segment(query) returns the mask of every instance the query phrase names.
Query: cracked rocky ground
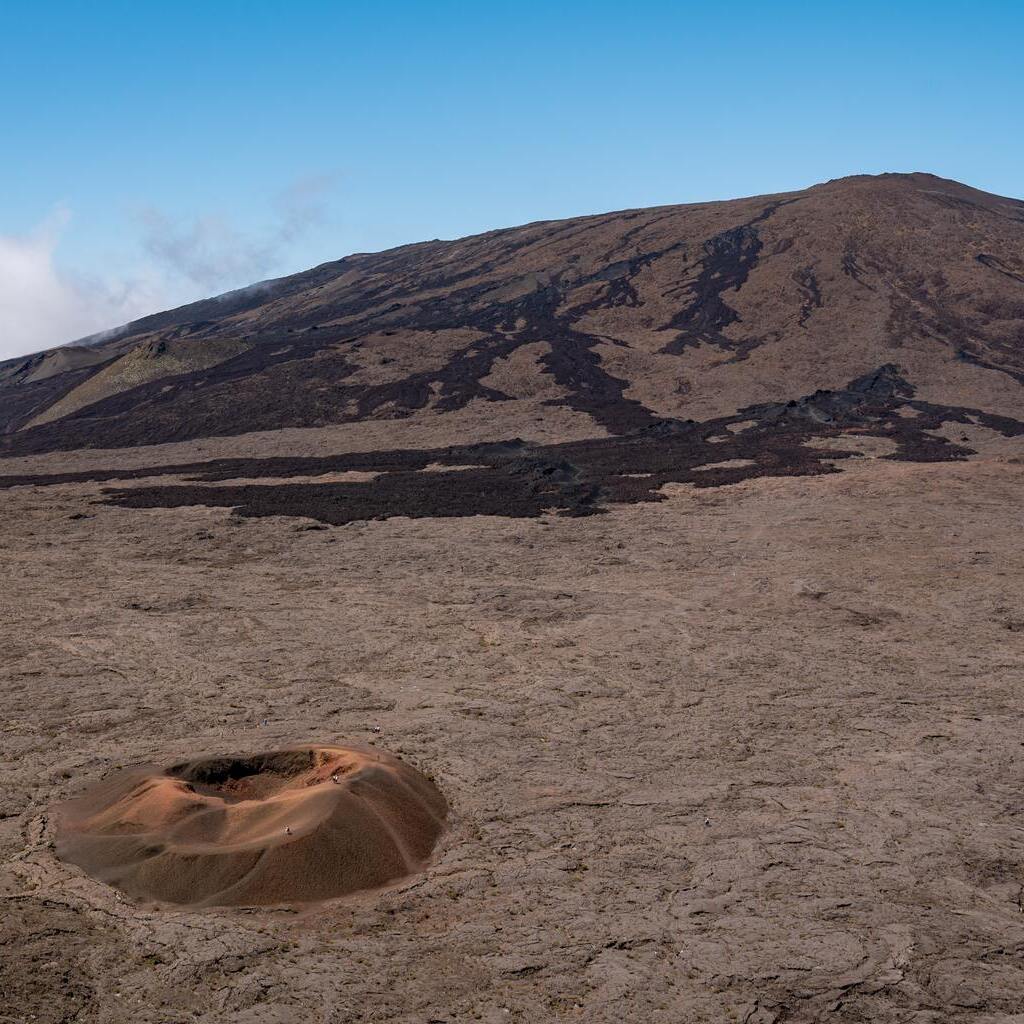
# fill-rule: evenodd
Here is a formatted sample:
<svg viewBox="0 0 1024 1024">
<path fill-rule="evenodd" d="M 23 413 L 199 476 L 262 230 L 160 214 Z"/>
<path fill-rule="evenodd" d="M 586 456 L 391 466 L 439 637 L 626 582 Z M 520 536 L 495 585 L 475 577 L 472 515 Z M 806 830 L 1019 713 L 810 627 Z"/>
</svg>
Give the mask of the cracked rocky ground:
<svg viewBox="0 0 1024 1024">
<path fill-rule="evenodd" d="M 666 502 L 620 506 L 591 517 L 392 519 L 325 528 L 307 519 L 243 519 L 222 508 L 123 509 L 103 503 L 104 481 L 10 487 L 0 508 L 0 675 L 2 682 L 0 1020 L 54 1022 L 529 1021 L 533 1020 L 1015 1022 L 1024 1007 L 1024 937 L 1019 694 L 1024 677 L 1024 608 L 1018 510 L 1024 481 L 1015 438 L 969 461 L 923 464 L 854 457 L 836 475 L 751 479 L 720 489 L 669 484 Z M 376 743 L 433 775 L 452 804 L 451 826 L 426 873 L 388 890 L 302 910 L 184 912 L 138 905 L 54 858 L 52 805 L 120 764 L 347 740 Z"/>
</svg>

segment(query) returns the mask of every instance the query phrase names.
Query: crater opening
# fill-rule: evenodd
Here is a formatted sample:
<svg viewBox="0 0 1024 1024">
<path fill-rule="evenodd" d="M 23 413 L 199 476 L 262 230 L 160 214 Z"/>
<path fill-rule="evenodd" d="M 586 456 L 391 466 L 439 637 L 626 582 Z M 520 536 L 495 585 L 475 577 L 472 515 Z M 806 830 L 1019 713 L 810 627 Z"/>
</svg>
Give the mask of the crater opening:
<svg viewBox="0 0 1024 1024">
<path fill-rule="evenodd" d="M 221 757 L 185 762 L 166 768 L 166 776 L 183 780 L 197 793 L 220 797 L 227 801 L 239 801 L 265 799 L 286 788 L 298 785 L 306 787 L 321 784 L 330 776 L 347 774 L 357 766 L 357 758 L 346 758 L 338 752 L 321 749 L 300 749 L 259 754 L 247 757 Z"/>
</svg>

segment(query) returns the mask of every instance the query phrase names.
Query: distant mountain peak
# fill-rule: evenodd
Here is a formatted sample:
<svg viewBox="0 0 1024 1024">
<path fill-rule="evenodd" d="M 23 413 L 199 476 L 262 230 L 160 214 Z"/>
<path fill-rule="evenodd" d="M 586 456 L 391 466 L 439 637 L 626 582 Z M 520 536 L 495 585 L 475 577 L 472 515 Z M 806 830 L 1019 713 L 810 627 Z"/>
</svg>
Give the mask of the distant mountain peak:
<svg viewBox="0 0 1024 1024">
<path fill-rule="evenodd" d="M 790 193 L 541 222 L 461 239 L 418 243 L 379 253 L 360 254 L 135 321 L 91 345 L 0 365 L 0 425 L 8 454 L 85 447 L 112 447 L 373 419 L 420 418 L 443 436 L 445 413 L 487 403 L 493 423 L 544 419 L 559 407 L 596 436 L 626 433 L 661 422 L 725 415 L 743 407 L 837 387 L 887 363 L 899 366 L 906 379 L 937 401 L 1011 416 L 1018 406 L 1024 363 L 1024 205 L 922 172 L 846 177 Z"/>
</svg>

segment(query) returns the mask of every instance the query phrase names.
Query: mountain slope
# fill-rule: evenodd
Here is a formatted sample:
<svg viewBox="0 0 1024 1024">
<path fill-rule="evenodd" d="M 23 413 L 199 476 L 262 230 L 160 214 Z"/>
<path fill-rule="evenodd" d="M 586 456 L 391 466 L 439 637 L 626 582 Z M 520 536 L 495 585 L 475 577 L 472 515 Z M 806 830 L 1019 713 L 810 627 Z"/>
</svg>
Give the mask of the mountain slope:
<svg viewBox="0 0 1024 1024">
<path fill-rule="evenodd" d="M 1024 203 L 990 195 L 928 174 L 846 178 L 795 193 L 538 223 L 450 242 L 429 242 L 371 255 L 355 255 L 301 274 L 137 321 L 58 366 L 54 354 L 0 364 L 0 449 L 12 454 L 94 447 L 118 447 L 377 418 L 432 417 L 476 403 L 490 403 L 497 422 L 513 407 L 544 411 L 559 404 L 591 418 L 594 437 L 648 429 L 665 420 L 708 419 L 751 406 L 837 388 L 892 363 L 920 400 L 1013 418 L 1021 412 L 1024 377 Z"/>
</svg>

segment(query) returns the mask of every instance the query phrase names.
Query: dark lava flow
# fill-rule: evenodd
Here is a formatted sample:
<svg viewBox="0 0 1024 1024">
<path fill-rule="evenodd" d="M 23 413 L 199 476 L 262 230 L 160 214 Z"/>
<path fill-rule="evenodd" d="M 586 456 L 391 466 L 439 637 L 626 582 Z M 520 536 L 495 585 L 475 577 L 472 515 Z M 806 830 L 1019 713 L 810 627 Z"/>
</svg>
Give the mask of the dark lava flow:
<svg viewBox="0 0 1024 1024">
<path fill-rule="evenodd" d="M 974 451 L 929 433 L 950 422 L 982 425 L 1009 437 L 1024 434 L 1024 422 L 968 408 L 935 405 L 913 400 L 914 388 L 889 363 L 835 391 L 820 391 L 799 400 L 748 407 L 733 415 L 703 422 L 664 420 L 630 434 L 544 446 L 516 440 L 423 450 L 395 450 L 316 457 L 239 458 L 147 468 L 0 478 L 0 487 L 134 479 L 164 475 L 187 475 L 189 483 L 103 491 L 106 504 L 132 508 L 203 506 L 233 508 L 240 516 L 300 516 L 331 524 L 399 516 L 417 518 L 486 515 L 529 518 L 548 512 L 577 516 L 599 513 L 609 504 L 664 500 L 659 489 L 672 481 L 713 488 L 757 477 L 807 475 L 836 472 L 833 461 L 851 457 L 851 453 L 814 447 L 814 441 L 847 433 L 890 439 L 896 446 L 889 459 L 921 462 L 961 460 Z M 380 475 L 371 481 L 332 483 L 264 483 L 218 486 L 215 482 L 243 477 L 266 480 L 352 471 L 373 471 Z M 430 464 L 464 468 L 423 472 Z"/>
</svg>

